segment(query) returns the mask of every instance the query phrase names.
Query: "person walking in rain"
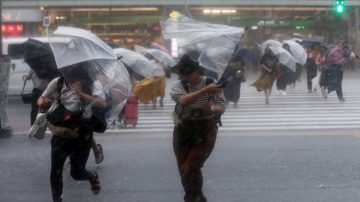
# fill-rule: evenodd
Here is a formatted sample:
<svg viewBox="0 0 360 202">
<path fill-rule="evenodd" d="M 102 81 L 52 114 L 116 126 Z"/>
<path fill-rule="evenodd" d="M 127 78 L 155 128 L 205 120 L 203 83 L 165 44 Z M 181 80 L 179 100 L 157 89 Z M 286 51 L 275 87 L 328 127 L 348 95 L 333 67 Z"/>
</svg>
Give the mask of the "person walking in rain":
<svg viewBox="0 0 360 202">
<path fill-rule="evenodd" d="M 296 73 L 291 71 L 290 69 L 283 64 L 279 63 L 278 66 L 277 70 L 276 87 L 279 93 L 280 93 L 285 96 L 286 94 L 286 89 L 288 84 L 294 83 L 295 85 L 296 79 Z M 283 47 L 286 50 L 291 54 L 292 54 L 291 52 L 288 44 L 284 44 Z"/>
<path fill-rule="evenodd" d="M 271 94 L 272 87 L 276 77 L 276 69 L 278 65 L 278 59 L 269 48 L 266 48 L 263 55 L 260 60 L 259 65 L 261 70 L 261 74 L 259 78 L 252 84 L 250 84 L 256 88 L 258 92 L 264 91 L 265 95 L 265 103 L 269 105 L 269 98 Z"/>
<path fill-rule="evenodd" d="M 234 102 L 233 106 L 236 108 L 238 107 L 238 102 L 240 97 L 240 93 L 241 83 L 246 81 L 245 80 L 244 73 L 244 68 L 245 62 L 239 57 L 235 56 L 231 60 L 229 64 L 230 68 L 237 69 L 237 73 L 236 74 L 231 81 L 228 82 L 224 88 L 224 93 L 226 100 L 226 104 L 227 106 L 230 102 Z"/>
<path fill-rule="evenodd" d="M 316 90 L 316 88 L 313 89 L 312 81 L 317 75 L 317 67 L 315 62 L 314 53 L 309 49 L 307 49 L 308 56 L 305 65 L 305 67 L 307 71 L 307 88 L 309 93 L 312 93 L 314 89 L 315 92 Z"/>
<path fill-rule="evenodd" d="M 75 67 L 70 68 L 69 73 L 73 77 L 65 82 L 63 78 L 59 77 L 52 80 L 38 100 L 38 105 L 42 107 L 48 107 L 58 98 L 56 107 L 53 114 L 49 108 L 48 121 L 49 119 L 49 128 L 53 135 L 51 142 L 51 173 L 50 178 L 53 202 L 62 202 L 62 192 L 63 188 L 62 175 L 64 164 L 67 157 L 70 157 L 71 169 L 71 176 L 76 180 L 89 180 L 93 194 L 99 194 L 101 187 L 99 177 L 96 171 L 90 172 L 85 169 L 92 143 L 93 135 L 92 125 L 89 121 L 89 111 L 82 111 L 83 104 L 94 102 L 97 106 L 105 108 L 106 104 L 103 94 L 103 90 L 102 85 L 98 82 L 94 82 L 84 74 L 81 67 L 75 65 Z M 59 108 L 60 110 L 61 104 L 65 110 L 66 115 L 63 118 L 60 113 L 54 113 Z M 63 119 L 60 120 L 56 117 L 62 117 Z M 68 84 L 71 88 L 69 90 Z"/>
<path fill-rule="evenodd" d="M 225 107 L 225 99 L 220 85 L 209 82 L 209 78 L 201 76 L 200 67 L 198 62 L 191 59 L 191 56 L 185 53 L 180 60 L 178 64 L 181 79 L 174 83 L 170 90 L 171 99 L 176 102 L 174 116 L 173 147 L 177 162 L 178 169 L 180 173 L 182 183 L 185 193 L 184 202 L 207 202 L 206 198 L 203 193 L 202 189 L 203 183 L 203 178 L 201 170 L 206 160 L 210 155 L 214 147 L 218 130 L 217 121 L 220 115 L 224 113 Z"/>
<path fill-rule="evenodd" d="M 342 43 L 343 42 L 338 42 L 333 48 L 329 49 L 323 57 L 323 63 L 325 68 L 324 68 L 320 83 L 322 87 L 324 98 L 327 99 L 327 94 L 335 90 L 339 101 L 344 102 L 345 100 L 343 96 L 342 85 L 344 67 L 345 61 L 349 58 L 350 54 L 348 50 L 346 49 Z"/>
</svg>

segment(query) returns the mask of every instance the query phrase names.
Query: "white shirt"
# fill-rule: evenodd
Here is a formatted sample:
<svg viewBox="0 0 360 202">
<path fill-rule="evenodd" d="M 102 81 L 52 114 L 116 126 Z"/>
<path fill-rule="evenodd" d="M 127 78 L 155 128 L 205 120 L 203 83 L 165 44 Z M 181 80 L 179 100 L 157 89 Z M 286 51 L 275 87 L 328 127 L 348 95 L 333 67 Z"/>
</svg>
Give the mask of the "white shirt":
<svg viewBox="0 0 360 202">
<path fill-rule="evenodd" d="M 60 77 L 53 79 L 49 84 L 43 93 L 42 96 L 54 101 L 60 96 L 60 100 L 61 102 L 67 110 L 74 112 L 84 110 L 83 117 L 87 118 L 91 117 L 91 107 L 88 107 L 91 103 L 86 107 L 83 107 L 82 102 L 81 104 L 80 96 L 76 94 L 75 90 L 66 86 L 65 81 L 63 84 L 60 95 L 57 89 L 57 84 Z M 92 96 L 98 96 L 104 99 L 105 99 L 105 96 L 103 92 L 103 88 L 100 82 L 99 81 L 95 81 L 92 88 L 93 90 Z"/>
</svg>

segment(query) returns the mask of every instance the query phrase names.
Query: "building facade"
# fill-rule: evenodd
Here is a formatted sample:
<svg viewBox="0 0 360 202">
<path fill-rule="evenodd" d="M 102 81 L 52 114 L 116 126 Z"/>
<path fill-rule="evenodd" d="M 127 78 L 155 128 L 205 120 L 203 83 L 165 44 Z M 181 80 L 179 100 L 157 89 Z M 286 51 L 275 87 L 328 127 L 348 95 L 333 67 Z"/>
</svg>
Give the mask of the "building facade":
<svg viewBox="0 0 360 202">
<path fill-rule="evenodd" d="M 2 29 L 4 37 L 29 36 L 45 35 L 47 30 L 43 25 L 44 16 L 50 17 L 50 31 L 61 25 L 81 27 L 92 31 L 104 39 L 123 46 L 130 46 L 134 44 L 141 44 L 145 45 L 150 41 L 161 40 L 161 29 L 159 25 L 159 21 L 168 17 L 170 13 L 176 10 L 200 20 L 234 26 L 249 27 L 246 43 L 251 44 L 269 38 L 276 38 L 280 39 L 293 37 L 306 38 L 318 38 L 330 42 L 335 39 L 341 38 L 358 47 L 359 25 L 359 14 L 360 0 L 345 0 L 347 10 L 341 17 L 334 13 L 334 0 L 215 0 L 106 0 L 3 0 L 3 10 L 2 17 L 3 25 Z"/>
</svg>

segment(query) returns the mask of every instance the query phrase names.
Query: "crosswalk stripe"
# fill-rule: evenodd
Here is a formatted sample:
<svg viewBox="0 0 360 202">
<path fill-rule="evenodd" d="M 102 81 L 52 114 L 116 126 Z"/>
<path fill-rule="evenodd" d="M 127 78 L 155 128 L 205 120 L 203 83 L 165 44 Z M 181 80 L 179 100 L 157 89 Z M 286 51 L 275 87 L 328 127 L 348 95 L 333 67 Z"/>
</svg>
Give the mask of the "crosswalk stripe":
<svg viewBox="0 0 360 202">
<path fill-rule="evenodd" d="M 253 88 L 246 88 L 242 90 L 238 108 L 234 108 L 231 104 L 227 107 L 225 114 L 222 117 L 223 126 L 219 128 L 219 131 L 234 132 L 232 133 L 251 131 L 284 130 L 322 130 L 345 129 L 353 130 L 360 128 L 360 92 L 354 91 L 348 91 L 344 92 L 347 100 L 343 103 L 339 102 L 334 92 L 328 96 L 328 100 L 324 100 L 319 92 L 311 94 L 309 94 L 304 90 L 291 91 L 285 96 L 275 94 L 271 96 L 269 106 L 264 103 L 264 94 L 255 92 Z M 141 103 L 139 106 L 139 118 L 136 127 L 129 126 L 124 128 L 114 128 L 107 131 L 111 133 L 125 132 L 123 133 L 152 132 L 167 132 L 171 133 L 173 129 L 173 124 L 171 114 L 174 108 L 175 104 L 168 95 L 164 99 L 164 107 L 152 108 L 152 104 L 145 104 Z"/>
</svg>

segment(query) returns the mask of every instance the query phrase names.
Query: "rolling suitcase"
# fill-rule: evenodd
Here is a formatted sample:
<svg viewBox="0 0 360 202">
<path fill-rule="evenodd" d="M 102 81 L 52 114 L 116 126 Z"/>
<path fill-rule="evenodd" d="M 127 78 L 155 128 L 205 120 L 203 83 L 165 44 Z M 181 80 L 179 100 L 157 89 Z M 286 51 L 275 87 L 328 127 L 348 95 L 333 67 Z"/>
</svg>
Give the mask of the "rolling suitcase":
<svg viewBox="0 0 360 202">
<path fill-rule="evenodd" d="M 137 124 L 138 118 L 138 108 L 139 102 L 137 96 L 130 96 L 127 101 L 127 102 L 125 106 L 124 113 L 124 118 L 123 116 L 124 122 L 124 126 L 127 127 L 127 125 L 132 125 L 134 128 Z"/>
</svg>

